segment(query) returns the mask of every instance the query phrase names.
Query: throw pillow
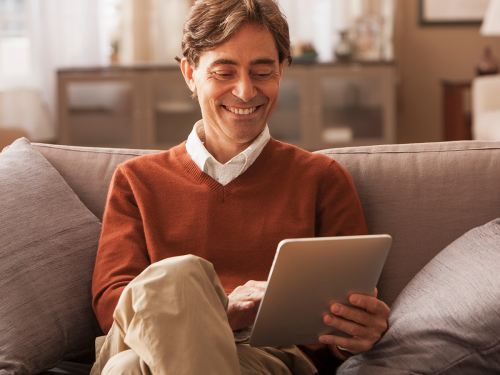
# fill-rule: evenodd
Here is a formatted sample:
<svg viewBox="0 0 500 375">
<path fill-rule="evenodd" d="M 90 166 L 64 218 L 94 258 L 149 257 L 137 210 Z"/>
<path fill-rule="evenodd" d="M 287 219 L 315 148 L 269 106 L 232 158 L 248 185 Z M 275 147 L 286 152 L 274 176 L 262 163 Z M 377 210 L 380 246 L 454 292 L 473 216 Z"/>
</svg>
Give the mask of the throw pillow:
<svg viewBox="0 0 500 375">
<path fill-rule="evenodd" d="M 337 374 L 454 374 L 500 374 L 500 218 L 481 226 L 469 231 L 442 251 L 418 273 L 402 292 L 393 305 L 389 323 L 390 328 L 378 343 L 368 352 L 351 358 L 343 364 Z"/>
<path fill-rule="evenodd" d="M 91 282 L 101 226 L 98 220 L 83 204 L 47 160 L 25 139 L 19 139 L 0 155 L 0 373 L 6 375 L 35 374 L 55 366 L 65 357 L 78 356 L 93 346 L 95 337 L 101 333 L 91 305 Z"/>
</svg>

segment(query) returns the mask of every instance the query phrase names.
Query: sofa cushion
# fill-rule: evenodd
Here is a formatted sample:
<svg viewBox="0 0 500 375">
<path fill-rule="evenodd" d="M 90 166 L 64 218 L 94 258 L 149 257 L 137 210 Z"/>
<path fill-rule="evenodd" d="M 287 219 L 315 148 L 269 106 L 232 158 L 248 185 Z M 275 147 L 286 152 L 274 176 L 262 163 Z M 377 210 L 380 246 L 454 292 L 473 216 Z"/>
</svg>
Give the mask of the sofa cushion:
<svg viewBox="0 0 500 375">
<path fill-rule="evenodd" d="M 391 306 L 403 289 L 421 269 L 443 249 L 467 231 L 499 217 L 500 197 L 500 142 L 474 141 L 458 141 L 420 144 L 408 144 L 365 146 L 322 150 L 323 154 L 335 159 L 348 170 L 355 184 L 363 209 L 370 233 L 389 233 L 393 238 L 393 243 L 378 284 L 379 298 Z"/>
<path fill-rule="evenodd" d="M 38 144 L 32 144 L 51 164 L 59 173 L 78 196 L 88 209 L 102 221 L 108 189 L 114 172 L 119 164 L 138 156 L 153 153 L 161 151 L 109 148 L 84 147 L 60 145 Z"/>
<path fill-rule="evenodd" d="M 19 139 L 0 155 L 0 374 L 34 374 L 57 365 L 64 358 L 74 358 L 93 348 L 95 337 L 102 334 L 91 306 L 91 281 L 101 226 L 97 218 L 86 208 L 53 167 L 26 139 Z"/>
<path fill-rule="evenodd" d="M 376 346 L 369 352 L 351 358 L 339 369 L 338 374 L 455 374 L 500 374 L 500 218 L 481 226 L 468 232 L 441 252 L 419 272 L 403 291 L 394 304 L 389 321 L 390 328 Z"/>
</svg>

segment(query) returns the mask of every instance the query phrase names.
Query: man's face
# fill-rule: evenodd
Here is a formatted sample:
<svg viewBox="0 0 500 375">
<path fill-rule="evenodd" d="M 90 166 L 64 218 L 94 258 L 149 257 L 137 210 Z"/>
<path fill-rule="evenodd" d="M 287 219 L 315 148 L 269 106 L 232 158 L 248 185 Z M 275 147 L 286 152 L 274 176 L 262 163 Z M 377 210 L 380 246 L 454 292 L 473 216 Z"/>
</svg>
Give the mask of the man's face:
<svg viewBox="0 0 500 375">
<path fill-rule="evenodd" d="M 277 103 L 279 84 L 281 77 L 284 63 L 279 63 L 277 50 L 273 36 L 270 32 L 263 28 L 249 24 L 243 24 L 231 38 L 214 50 L 201 52 L 198 66 L 194 71 L 187 61 L 183 62 L 183 72 L 191 89 L 197 93 L 202 112 L 207 142 L 217 142 L 228 145 L 237 146 L 246 146 L 254 140 L 265 127 Z"/>
</svg>

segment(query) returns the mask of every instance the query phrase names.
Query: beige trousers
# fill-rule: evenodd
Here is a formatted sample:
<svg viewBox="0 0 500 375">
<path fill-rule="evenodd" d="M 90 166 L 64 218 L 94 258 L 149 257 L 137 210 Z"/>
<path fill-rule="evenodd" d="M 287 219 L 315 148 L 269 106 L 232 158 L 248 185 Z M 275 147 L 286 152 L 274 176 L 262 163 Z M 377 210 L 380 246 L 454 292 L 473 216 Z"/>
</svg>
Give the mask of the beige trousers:
<svg viewBox="0 0 500 375">
<path fill-rule="evenodd" d="M 184 374 L 223 375 L 267 374 L 272 375 L 312 375 L 316 373 L 316 369 L 296 347 L 262 348 L 251 347 L 246 343 L 235 343 L 233 333 L 228 323 L 226 312 L 228 299 L 213 268 L 212 264 L 196 256 L 188 255 L 166 259 L 153 264 L 132 281 L 123 291 L 114 313 L 114 322 L 108 335 L 96 340 L 96 362 L 92 369 L 91 375 L 131 374 L 178 375 Z"/>
</svg>

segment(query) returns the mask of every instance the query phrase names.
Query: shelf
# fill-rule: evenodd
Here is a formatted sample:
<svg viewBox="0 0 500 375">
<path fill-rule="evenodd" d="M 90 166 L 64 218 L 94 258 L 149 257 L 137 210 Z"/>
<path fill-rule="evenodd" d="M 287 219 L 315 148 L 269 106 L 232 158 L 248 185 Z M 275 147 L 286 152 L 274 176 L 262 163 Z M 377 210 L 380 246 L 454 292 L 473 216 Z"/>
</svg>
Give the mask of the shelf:
<svg viewBox="0 0 500 375">
<path fill-rule="evenodd" d="M 158 102 L 155 107 L 155 111 L 163 113 L 186 114 L 191 114 L 199 111 L 199 106 L 192 104 L 194 103 L 180 102 L 175 102 L 165 101 L 163 102 Z"/>
</svg>

